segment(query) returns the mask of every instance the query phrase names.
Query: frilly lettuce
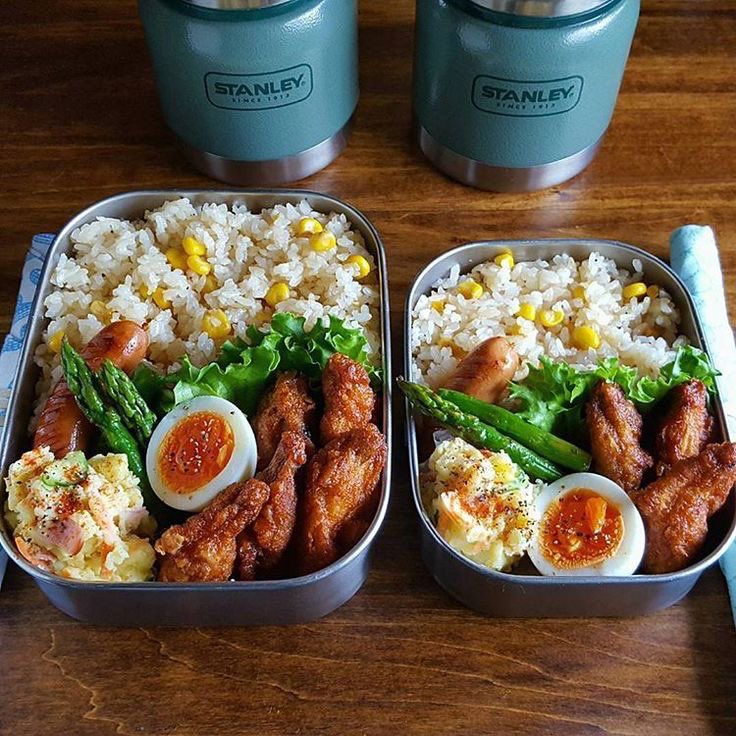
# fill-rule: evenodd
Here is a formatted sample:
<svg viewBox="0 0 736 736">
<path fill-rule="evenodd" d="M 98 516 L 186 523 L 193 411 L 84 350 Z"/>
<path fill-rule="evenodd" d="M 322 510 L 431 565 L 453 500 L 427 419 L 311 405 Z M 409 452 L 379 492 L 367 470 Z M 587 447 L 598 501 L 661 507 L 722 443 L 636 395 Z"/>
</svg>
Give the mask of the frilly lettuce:
<svg viewBox="0 0 736 736">
<path fill-rule="evenodd" d="M 711 392 L 715 392 L 715 376 L 720 375 L 704 352 L 692 346 L 684 346 L 679 348 L 674 359 L 660 370 L 658 377 L 640 376 L 637 369 L 620 363 L 617 358 L 608 358 L 600 361 L 596 367 L 590 370 L 579 370 L 563 362 L 554 362 L 543 356 L 539 367 L 530 369 L 529 375 L 524 382 L 510 384 L 510 397 L 519 401 L 521 407 L 519 415 L 542 429 L 570 438 L 579 438 L 584 432 L 584 407 L 589 392 L 600 379 L 618 383 L 626 395 L 642 413 L 647 413 L 675 386 L 693 379 L 700 379 Z"/>
<path fill-rule="evenodd" d="M 370 362 L 367 350 L 367 342 L 362 330 L 347 327 L 342 320 L 331 316 L 327 324 L 317 323 L 309 331 L 305 330 L 305 319 L 290 313 L 276 313 L 266 331 L 262 331 L 252 326 L 248 328 L 246 340 L 238 339 L 224 343 L 218 360 L 199 368 L 195 367 L 186 355 L 182 358 L 180 370 L 164 376 L 147 364 L 141 364 L 133 375 L 133 380 L 146 401 L 160 413 L 168 412 L 174 405 L 201 395 L 215 395 L 232 401 L 248 415 L 254 412 L 267 383 L 275 372 L 293 370 L 300 372 L 316 383 L 319 379 L 331 355 L 337 352 L 345 354 L 365 367 L 374 383 L 380 382 L 380 371 Z"/>
</svg>

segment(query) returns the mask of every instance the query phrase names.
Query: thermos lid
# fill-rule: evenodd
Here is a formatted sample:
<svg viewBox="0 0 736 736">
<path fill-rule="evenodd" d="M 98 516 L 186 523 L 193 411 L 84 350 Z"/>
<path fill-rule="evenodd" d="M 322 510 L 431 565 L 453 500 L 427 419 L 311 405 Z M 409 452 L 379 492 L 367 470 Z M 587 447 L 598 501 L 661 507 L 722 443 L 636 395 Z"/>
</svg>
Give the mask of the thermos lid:
<svg viewBox="0 0 736 736">
<path fill-rule="evenodd" d="M 532 17 L 564 17 L 592 11 L 612 2 L 612 0 L 469 0 L 474 4 L 487 9 L 512 15 Z M 243 10 L 256 9 L 277 6 L 292 0 L 179 0 L 186 4 L 202 8 L 217 10 Z"/>
<path fill-rule="evenodd" d="M 292 0 L 181 0 L 181 2 L 197 7 L 216 10 L 249 10 L 258 9 L 280 5 Z"/>
<path fill-rule="evenodd" d="M 612 0 L 469 0 L 476 5 L 491 10 L 512 15 L 542 18 L 562 17 L 575 15 L 595 10 L 607 4 L 611 4 Z"/>
</svg>

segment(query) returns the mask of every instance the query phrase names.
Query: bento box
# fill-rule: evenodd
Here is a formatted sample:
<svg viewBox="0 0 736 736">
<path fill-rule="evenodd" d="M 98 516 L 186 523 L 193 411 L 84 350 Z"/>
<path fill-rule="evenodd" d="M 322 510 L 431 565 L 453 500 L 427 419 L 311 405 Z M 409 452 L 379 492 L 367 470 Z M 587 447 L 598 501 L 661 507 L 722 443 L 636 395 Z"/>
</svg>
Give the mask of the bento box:
<svg viewBox="0 0 736 736">
<path fill-rule="evenodd" d="M 710 520 L 705 545 L 693 564 L 679 571 L 665 574 L 638 574 L 626 576 L 547 576 L 496 571 L 472 561 L 446 542 L 424 509 L 419 478 L 427 456 L 420 457 L 418 430 L 415 413 L 406 401 L 406 426 L 413 499 L 418 516 L 423 560 L 438 584 L 461 603 L 482 614 L 499 617 L 623 617 L 641 615 L 671 606 L 687 594 L 705 570 L 716 562 L 736 537 L 736 502 L 732 488 L 726 503 Z M 694 347 L 709 351 L 690 296 L 680 279 L 663 261 L 636 247 L 613 241 L 577 239 L 539 240 L 473 242 L 444 253 L 426 266 L 416 277 L 407 298 L 405 316 L 405 375 L 411 379 L 414 367 L 412 351 L 412 313 L 419 297 L 426 294 L 455 267 L 463 275 L 479 264 L 511 252 L 516 262 L 551 259 L 557 254 L 568 254 L 579 261 L 596 252 L 613 260 L 619 268 L 630 268 L 633 259 L 640 259 L 645 281 L 666 289 L 681 314 L 680 331 Z M 717 396 L 711 406 L 715 419 L 714 441 L 728 441 L 723 409 Z"/>
<path fill-rule="evenodd" d="M 380 303 L 377 311 L 382 352 L 382 395 L 379 400 L 380 425 L 388 447 L 388 455 L 378 487 L 379 498 L 373 519 L 362 537 L 343 557 L 314 573 L 285 579 L 217 582 L 82 582 L 53 575 L 30 564 L 16 549 L 3 514 L 0 524 L 0 543 L 12 560 L 31 576 L 50 602 L 69 616 L 86 622 L 112 626 L 200 626 L 296 624 L 321 618 L 349 600 L 363 584 L 369 571 L 371 549 L 382 526 L 389 501 L 391 442 L 391 368 L 388 287 L 384 250 L 375 228 L 358 210 L 335 198 L 314 192 L 295 190 L 194 191 L 162 190 L 125 192 L 101 201 L 80 212 L 63 227 L 50 247 L 39 281 L 7 411 L 7 423 L 0 455 L 0 471 L 6 479 L 9 466 L 29 445 L 27 430 L 33 409 L 38 369 L 34 362 L 34 352 L 41 339 L 46 322 L 43 312 L 44 300 L 51 290 L 50 276 L 62 255 L 70 252 L 72 231 L 98 217 L 135 220 L 170 200 L 186 196 L 194 205 L 204 203 L 245 204 L 252 211 L 283 204 L 295 204 L 305 199 L 313 209 L 346 216 L 363 238 L 365 247 L 374 259 Z M 2 504 L 6 496 L 3 488 Z"/>
</svg>

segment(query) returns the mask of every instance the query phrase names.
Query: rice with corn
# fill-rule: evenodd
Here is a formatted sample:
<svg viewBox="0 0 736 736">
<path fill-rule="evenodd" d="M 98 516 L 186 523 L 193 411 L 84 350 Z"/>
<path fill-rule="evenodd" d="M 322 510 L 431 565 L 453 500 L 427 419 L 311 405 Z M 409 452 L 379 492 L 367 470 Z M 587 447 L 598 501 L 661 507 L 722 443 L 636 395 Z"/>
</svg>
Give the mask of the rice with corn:
<svg viewBox="0 0 736 736">
<path fill-rule="evenodd" d="M 514 263 L 512 258 L 499 257 L 474 267 L 468 274 L 461 274 L 458 266 L 453 267 L 447 277 L 438 281 L 429 294 L 419 298 L 412 312 L 411 346 L 413 358 L 413 378 L 437 387 L 449 376 L 463 357 L 480 343 L 493 336 L 508 336 L 521 359 L 516 381 L 526 378 L 529 365 L 537 366 L 541 356 L 564 361 L 580 368 L 591 366 L 603 357 L 617 357 L 624 364 L 637 368 L 642 375 L 656 376 L 662 366 L 673 359 L 678 346 L 687 341 L 678 335 L 679 314 L 669 294 L 664 290 L 644 284 L 642 262 L 633 258 L 631 270 L 620 269 L 613 260 L 593 252 L 586 260 L 578 261 L 566 254 L 558 254 L 551 259 Z"/>
<path fill-rule="evenodd" d="M 149 358 L 163 368 L 174 368 L 184 353 L 198 366 L 214 360 L 224 339 L 245 336 L 248 325 L 266 326 L 274 312 L 288 311 L 305 317 L 307 329 L 330 314 L 345 320 L 350 327 L 362 327 L 374 356 L 378 357 L 380 337 L 377 313 L 379 298 L 374 259 L 364 246 L 363 238 L 343 214 L 315 212 L 306 201 L 251 212 L 245 204 L 194 204 L 184 197 L 145 213 L 139 222 L 102 217 L 72 232 L 72 253 L 62 255 L 50 279 L 54 288 L 43 303 L 49 323 L 34 357 L 43 374 L 38 386 L 39 405 L 61 374 L 58 353 L 62 335 L 79 349 L 109 322 L 126 319 L 145 325 L 150 341 Z"/>
</svg>

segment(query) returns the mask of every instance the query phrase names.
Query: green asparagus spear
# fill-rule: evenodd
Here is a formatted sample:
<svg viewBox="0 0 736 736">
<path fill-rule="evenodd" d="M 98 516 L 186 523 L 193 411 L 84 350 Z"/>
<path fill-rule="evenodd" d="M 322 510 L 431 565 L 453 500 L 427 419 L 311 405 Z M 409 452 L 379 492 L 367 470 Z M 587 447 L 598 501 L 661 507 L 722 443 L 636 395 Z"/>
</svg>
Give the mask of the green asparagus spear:
<svg viewBox="0 0 736 736">
<path fill-rule="evenodd" d="M 128 375 L 109 360 L 105 360 L 97 373 L 97 378 L 100 386 L 112 405 L 117 408 L 124 423 L 136 438 L 142 447 L 146 446 L 150 438 L 157 420 L 156 416 L 151 410 Z"/>
<path fill-rule="evenodd" d="M 482 422 L 476 417 L 463 412 L 452 403 L 442 398 L 425 386 L 409 382 L 399 378 L 398 383 L 412 405 L 449 430 L 473 445 L 494 451 L 505 451 L 513 461 L 531 476 L 547 481 L 552 481 L 561 477 L 562 473 L 557 467 L 531 450 L 499 432 L 493 427 Z"/>
<path fill-rule="evenodd" d="M 488 403 L 457 391 L 441 388 L 438 393 L 441 398 L 448 400 L 464 412 L 474 416 L 516 440 L 545 458 L 562 466 L 579 472 L 588 470 L 591 463 L 591 457 L 589 453 L 566 441 L 525 421 L 513 413 L 497 405 Z"/>
<path fill-rule="evenodd" d="M 158 498 L 153 492 L 149 484 L 142 455 L 136 441 L 125 426 L 118 412 L 113 408 L 106 406 L 95 384 L 95 377 L 80 354 L 65 339 L 62 344 L 61 353 L 62 366 L 66 382 L 86 418 L 100 430 L 103 440 L 112 452 L 125 454 L 132 472 L 138 477 L 145 504 L 152 513 L 161 508 L 161 504 Z"/>
</svg>

